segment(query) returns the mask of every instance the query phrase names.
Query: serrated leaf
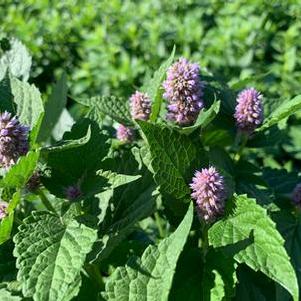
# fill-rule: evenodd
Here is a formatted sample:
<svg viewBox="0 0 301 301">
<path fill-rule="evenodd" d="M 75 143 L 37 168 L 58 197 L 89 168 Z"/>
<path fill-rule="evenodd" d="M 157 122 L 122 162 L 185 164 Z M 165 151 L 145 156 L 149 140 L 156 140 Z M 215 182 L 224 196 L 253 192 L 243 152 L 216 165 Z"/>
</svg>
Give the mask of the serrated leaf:
<svg viewBox="0 0 301 301">
<path fill-rule="evenodd" d="M 110 116 L 114 120 L 125 125 L 133 125 L 129 109 L 128 101 L 124 98 L 113 96 L 100 96 L 96 97 L 93 97 L 89 99 L 83 100 L 85 99 L 76 100 L 77 102 L 90 108 L 90 110 L 93 110 L 93 114 L 99 115 L 103 116 L 100 118 L 102 119 L 106 116 Z"/>
<path fill-rule="evenodd" d="M 30 126 L 31 128 L 35 126 L 39 118 L 41 113 L 44 112 L 43 103 L 40 92 L 35 86 L 19 80 L 15 78 L 11 78 L 11 85 L 12 93 L 14 97 L 14 101 L 17 107 L 17 114 L 19 118 L 22 123 Z"/>
<path fill-rule="evenodd" d="M 267 301 L 276 300 L 275 293 L 275 284 L 266 277 L 265 275 L 258 272 L 257 273 L 251 270 L 245 266 L 240 266 L 238 270 L 238 284 L 236 290 L 235 297 L 231 300 L 236 301 Z"/>
<path fill-rule="evenodd" d="M 10 78 L 8 73 L 7 72 L 0 82 L 0 111 L 2 112 L 7 111 L 14 114 L 16 113 L 16 109 L 14 104 L 13 101 L 13 95 L 11 89 Z"/>
<path fill-rule="evenodd" d="M 180 256 L 178 261 L 177 266 L 169 296 L 169 300 L 176 301 L 190 301 L 203 300 L 203 286 L 202 279 L 204 270 L 203 269 L 203 255 L 201 249 L 196 246 L 192 247 L 189 240 L 188 240 Z"/>
<path fill-rule="evenodd" d="M 150 246 L 146 249 L 141 258 L 138 262 L 134 263 L 129 262 L 126 266 L 117 268 L 106 284 L 106 292 L 103 296 L 108 300 L 120 300 L 155 301 L 159 300 L 163 301 L 168 300 L 168 297 L 176 267 L 178 259 L 184 247 L 190 230 L 193 218 L 193 205 L 191 204 L 183 220 L 175 232 L 161 242 L 158 246 Z"/>
<path fill-rule="evenodd" d="M 179 134 L 177 131 L 164 127 L 141 121 L 137 121 L 148 143 L 152 157 L 152 167 L 154 171 L 154 179 L 164 192 L 171 194 L 180 199 L 187 197 L 190 193 L 190 189 L 186 183 L 187 172 L 190 171 L 191 163 L 196 159 L 197 153 L 196 147 L 187 136 Z"/>
<path fill-rule="evenodd" d="M 14 238 L 15 245 L 14 254 L 17 258 L 18 280 L 22 282 L 22 290 L 25 297 L 33 297 L 33 301 L 68 301 L 78 294 L 81 280 L 80 271 L 83 266 L 87 254 L 91 251 L 93 244 L 97 238 L 96 231 L 81 224 L 74 220 L 66 222 L 54 214 L 47 212 L 33 212 L 32 215 L 25 219 L 23 225 L 19 227 L 19 231 Z"/>
<path fill-rule="evenodd" d="M 52 134 L 53 138 L 57 141 L 61 140 L 62 139 L 65 132 L 70 131 L 75 122 L 71 115 L 70 114 L 67 109 L 63 109 L 62 113 L 61 114 L 57 123 L 53 129 Z"/>
<path fill-rule="evenodd" d="M 202 110 L 199 114 L 197 119 L 194 125 L 186 127 L 180 128 L 179 129 L 180 132 L 187 135 L 190 134 L 196 130 L 201 127 L 202 129 L 206 127 L 217 115 L 219 113 L 220 105 L 220 101 L 215 101 L 208 110 Z"/>
<path fill-rule="evenodd" d="M 104 211 L 98 216 L 101 227 L 99 233 L 99 239 L 95 246 L 94 251 L 89 258 L 91 262 L 99 262 L 108 257 L 115 247 L 132 232 L 136 223 L 152 214 L 155 209 L 155 198 L 153 194 L 155 187 L 153 182 L 149 173 L 145 172 L 143 176 L 134 182 L 113 190 L 107 190 L 99 195 L 95 196 L 99 198 L 99 204 Z M 108 209 L 109 201 L 113 204 L 116 209 L 111 213 Z"/>
<path fill-rule="evenodd" d="M 74 148 L 62 149 L 48 153 L 47 165 L 51 168 L 51 178 L 43 178 L 43 182 L 50 191 L 52 193 L 59 197 L 65 197 L 64 189 L 71 185 L 80 185 L 83 195 L 97 193 L 101 191 L 106 181 L 104 177 L 98 176 L 96 174 L 97 170 L 101 169 L 103 159 L 107 154 L 109 147 L 107 142 L 108 138 L 100 129 L 96 123 L 84 118 L 73 126 L 71 132 L 66 132 L 62 140 L 66 141 L 77 140 L 83 137 L 88 133 L 88 129 L 91 128 L 91 136 L 88 142 Z"/>
<path fill-rule="evenodd" d="M 89 126 L 87 130 L 87 133 L 82 137 L 77 139 L 71 140 L 64 140 L 60 141 L 54 145 L 42 148 L 41 151 L 49 153 L 52 152 L 64 151 L 82 146 L 89 142 L 89 141 L 91 137 L 91 127 Z"/>
<path fill-rule="evenodd" d="M 160 67 L 154 74 L 152 78 L 148 81 L 150 82 L 144 84 L 145 88 L 146 86 L 146 91 L 152 101 L 152 106 L 151 110 L 150 121 L 156 121 L 160 112 L 162 101 L 162 83 L 166 75 L 167 70 L 172 63 L 174 59 L 175 51 L 175 45 L 170 56 Z"/>
<path fill-rule="evenodd" d="M 22 300 L 21 297 L 12 295 L 9 291 L 4 288 L 0 289 L 0 300 L 3 301 L 20 301 Z"/>
<path fill-rule="evenodd" d="M 301 109 L 301 95 L 299 95 L 288 101 L 283 101 L 270 115 L 264 122 L 263 125 L 257 130 L 260 131 L 265 130 L 273 125 L 278 123 L 282 120 L 297 112 L 297 111 Z"/>
<path fill-rule="evenodd" d="M 35 152 L 31 151 L 25 156 L 21 156 L 15 165 L 12 166 L 0 181 L 0 187 L 15 188 L 20 188 L 24 186 L 25 185 L 36 168 L 39 157 L 39 152 Z"/>
<path fill-rule="evenodd" d="M 26 48 L 19 40 L 13 38 L 9 40 L 10 49 L 6 51 L 0 60 L 0 80 L 4 77 L 6 72 L 10 73 L 14 76 L 20 78 L 25 81 L 28 80 L 31 67 L 32 61 L 31 57 Z"/>
<path fill-rule="evenodd" d="M 282 210 L 273 214 L 273 220 L 275 220 L 278 229 L 285 239 L 285 243 L 286 249 L 290 257 L 294 267 L 297 274 L 299 286 L 300 288 L 301 282 L 301 260 L 300 256 L 301 248 L 301 219 L 300 215 L 294 216 L 290 211 L 286 210 Z M 280 297 L 279 300 L 289 300 L 289 296 L 284 297 L 282 293 L 281 299 Z"/>
<path fill-rule="evenodd" d="M 297 279 L 289 258 L 284 247 L 284 240 L 276 229 L 275 224 L 268 216 L 265 209 L 256 204 L 255 200 L 250 199 L 243 195 L 234 197 L 234 205 L 233 212 L 222 220 L 217 222 L 210 228 L 208 233 L 210 245 L 216 248 L 223 247 L 235 244 L 248 239 L 248 245 L 234 253 L 234 259 L 240 263 L 245 263 L 254 270 L 262 272 L 275 281 L 282 285 L 285 289 L 289 291 L 295 301 L 299 300 L 299 295 Z"/>
<path fill-rule="evenodd" d="M 235 264 L 233 258 L 227 257 L 225 255 L 218 251 L 211 250 L 206 257 L 206 261 L 204 271 L 203 281 L 204 301 L 211 301 L 230 300 L 234 296 L 236 281 L 237 283 L 236 270 L 237 264 Z"/>
<path fill-rule="evenodd" d="M 0 225 L 0 245 L 7 241 L 10 237 L 14 219 L 14 210 L 20 201 L 20 194 L 21 193 L 17 192 L 13 195 L 12 199 L 9 204 L 7 210 L 8 215 L 3 219 L 1 220 Z"/>
<path fill-rule="evenodd" d="M 45 141 L 49 138 L 52 131 L 54 127 L 58 121 L 67 102 L 67 78 L 66 73 L 63 73 L 61 77 L 57 83 L 53 87 L 52 92 L 48 100 L 45 105 L 45 113 L 38 138 L 38 142 Z"/>
<path fill-rule="evenodd" d="M 97 170 L 97 174 L 102 176 L 108 179 L 108 184 L 110 184 L 112 188 L 116 188 L 122 185 L 135 181 L 140 178 L 141 178 L 141 175 L 130 175 L 120 174 L 110 171 L 99 170 L 98 172 Z"/>
</svg>

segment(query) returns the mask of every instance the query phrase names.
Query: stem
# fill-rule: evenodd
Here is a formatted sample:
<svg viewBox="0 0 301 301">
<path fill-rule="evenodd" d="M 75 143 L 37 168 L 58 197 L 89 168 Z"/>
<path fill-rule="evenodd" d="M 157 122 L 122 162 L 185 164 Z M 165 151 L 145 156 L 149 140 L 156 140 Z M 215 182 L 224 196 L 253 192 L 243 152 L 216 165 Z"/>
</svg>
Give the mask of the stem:
<svg viewBox="0 0 301 301">
<path fill-rule="evenodd" d="M 239 147 L 237 153 L 235 154 L 233 159 L 236 161 L 240 161 L 239 160 L 241 156 L 245 146 L 246 146 L 248 139 L 248 135 L 246 134 L 241 133 L 239 138 L 240 142 L 241 142 Z"/>
<path fill-rule="evenodd" d="M 208 225 L 204 224 L 203 228 L 202 237 L 202 243 L 203 259 L 204 264 L 206 261 L 206 256 L 208 252 L 209 245 L 208 238 L 208 229 L 209 229 Z"/>
<path fill-rule="evenodd" d="M 56 211 L 46 196 L 42 189 L 38 189 L 38 191 L 37 191 L 40 198 L 43 204 L 48 210 L 53 212 L 56 213 L 57 213 Z"/>
<path fill-rule="evenodd" d="M 157 227 L 158 227 L 160 237 L 163 238 L 165 237 L 164 231 L 161 223 L 161 219 L 158 213 L 159 212 L 155 212 L 154 214 Z"/>
</svg>

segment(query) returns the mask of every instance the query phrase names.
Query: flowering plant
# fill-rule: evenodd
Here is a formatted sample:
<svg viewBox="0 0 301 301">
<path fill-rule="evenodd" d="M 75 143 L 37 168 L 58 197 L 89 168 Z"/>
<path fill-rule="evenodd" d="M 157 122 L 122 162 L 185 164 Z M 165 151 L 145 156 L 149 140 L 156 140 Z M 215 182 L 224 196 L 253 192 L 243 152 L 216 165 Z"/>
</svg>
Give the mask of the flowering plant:
<svg viewBox="0 0 301 301">
<path fill-rule="evenodd" d="M 83 108 L 84 116 L 73 118 L 67 108 L 67 83 L 64 73 L 54 86 L 48 100 L 44 102 L 38 89 L 24 80 L 28 77 L 14 59 L 8 60 L 0 84 L 0 158 L 1 168 L 0 191 L 0 300 L 68 301 L 77 300 L 299 300 L 299 284 L 301 280 L 300 254 L 301 194 L 298 164 L 300 157 L 300 143 L 294 138 L 301 133 L 295 113 L 301 108 L 301 95 L 286 101 L 270 98 L 244 81 L 230 85 L 219 81 L 197 63 L 184 58 L 175 59 L 175 49 L 168 60 L 127 99 L 111 96 L 100 96 L 75 100 Z"/>
</svg>

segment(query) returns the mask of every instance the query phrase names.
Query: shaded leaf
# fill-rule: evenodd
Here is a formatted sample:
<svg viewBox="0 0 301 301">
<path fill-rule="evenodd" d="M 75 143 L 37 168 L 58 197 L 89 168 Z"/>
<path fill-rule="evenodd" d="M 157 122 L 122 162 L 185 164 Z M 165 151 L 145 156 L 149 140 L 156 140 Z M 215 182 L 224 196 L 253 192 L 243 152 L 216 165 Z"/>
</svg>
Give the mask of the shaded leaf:
<svg viewBox="0 0 301 301">
<path fill-rule="evenodd" d="M 256 204 L 255 200 L 246 198 L 246 196 L 242 195 L 234 197 L 234 207 L 229 216 L 214 224 L 209 230 L 209 244 L 216 248 L 235 244 L 245 240 L 249 240 L 248 245 L 235 253 L 234 258 L 240 263 L 245 263 L 255 271 L 259 270 L 275 281 L 280 284 L 289 291 L 295 301 L 299 300 L 299 293 L 296 275 L 289 258 L 284 247 L 284 240 L 276 229 L 275 225 L 268 216 L 265 209 Z"/>
<path fill-rule="evenodd" d="M 149 300 L 147 301 L 156 300 L 168 300 L 168 297 L 175 271 L 178 259 L 183 249 L 189 233 L 193 218 L 193 205 L 191 204 L 183 220 L 175 232 L 161 242 L 158 246 L 149 246 L 142 255 L 141 260 L 134 262 L 130 262 L 124 267 L 117 268 L 106 284 L 106 292 L 103 296 L 108 300 Z"/>
</svg>

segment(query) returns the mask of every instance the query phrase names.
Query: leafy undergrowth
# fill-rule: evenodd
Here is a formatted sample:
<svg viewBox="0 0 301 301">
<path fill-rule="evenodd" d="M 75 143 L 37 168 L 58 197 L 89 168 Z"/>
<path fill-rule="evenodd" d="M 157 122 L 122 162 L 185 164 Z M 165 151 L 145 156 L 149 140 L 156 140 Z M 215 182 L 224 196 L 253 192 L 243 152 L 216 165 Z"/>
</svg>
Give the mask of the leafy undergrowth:
<svg viewBox="0 0 301 301">
<path fill-rule="evenodd" d="M 0 300 L 66 301 L 71 300 L 266 300 L 299 300 L 299 288 L 301 281 L 300 238 L 301 196 L 298 192 L 300 157 L 300 126 L 296 113 L 301 109 L 301 96 L 280 101 L 265 95 L 260 100 L 264 109 L 262 119 L 252 131 L 243 132 L 237 119 L 237 96 L 245 82 L 237 83 L 232 89 L 209 74 L 200 76 L 202 104 L 190 124 L 181 123 L 195 108 L 183 111 L 191 99 L 185 98 L 181 104 L 168 100 L 165 80 L 170 78 L 170 66 L 176 62 L 176 50 L 151 77 L 146 78 L 141 90 L 147 97 L 143 118 L 133 118 L 133 104 L 121 97 L 96 95 L 91 98 L 81 98 L 77 100 L 83 114 L 74 119 L 66 107 L 68 91 L 66 74 L 62 75 L 45 101 L 38 89 L 27 82 L 31 58 L 25 48 L 14 45 L 15 56 L 3 61 L 5 71 L 0 83 L 0 111 L 17 115 L 21 126 L 16 130 L 18 124 L 16 120 L 7 125 L 5 115 L 0 116 L 0 158 L 2 163 L 0 185 Z M 4 159 L 11 155 L 5 147 L 16 142 L 21 132 L 25 135 L 28 131 L 27 149 L 6 164 Z M 254 104 L 251 118 L 260 118 Z M 190 85 L 198 83 L 196 78 Z"/>
</svg>

